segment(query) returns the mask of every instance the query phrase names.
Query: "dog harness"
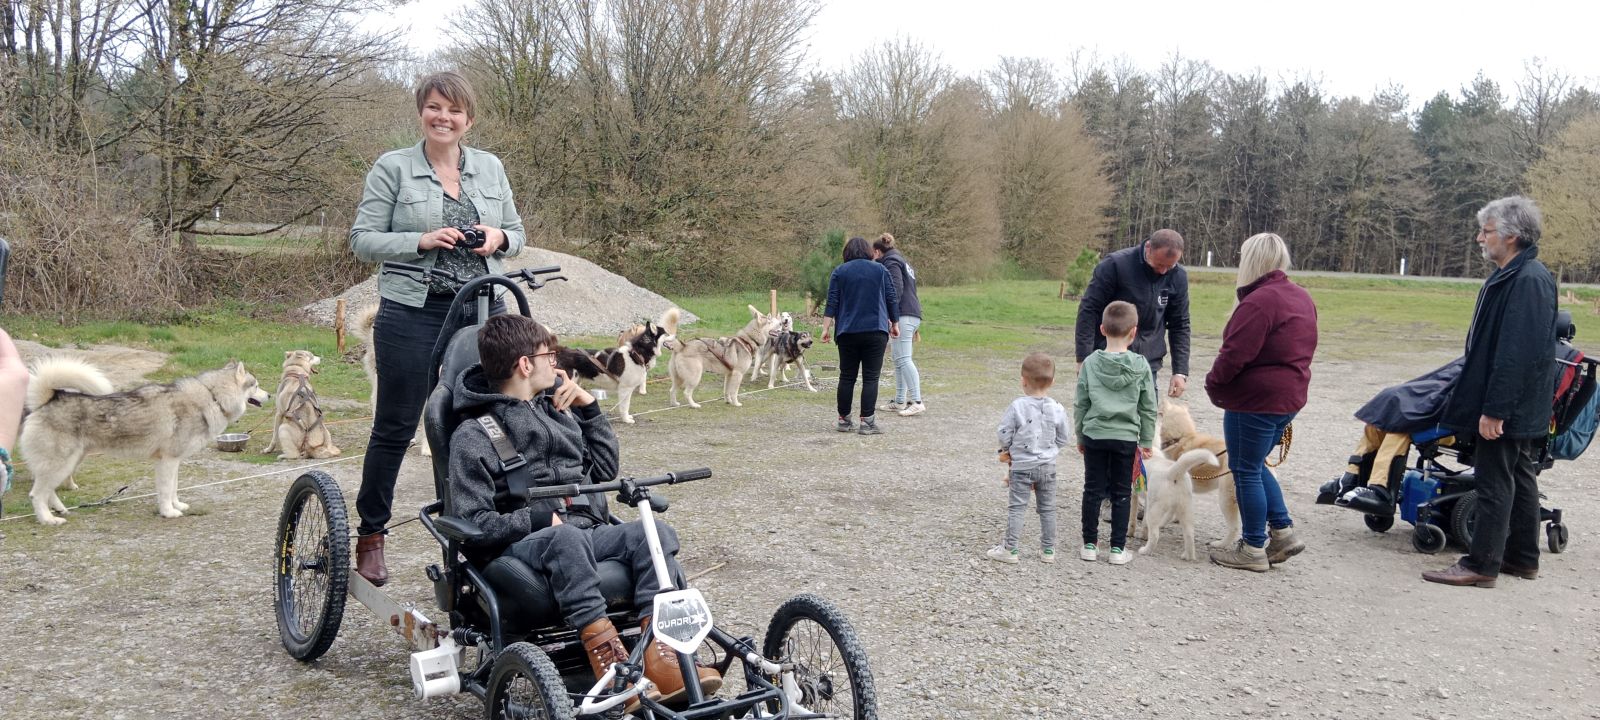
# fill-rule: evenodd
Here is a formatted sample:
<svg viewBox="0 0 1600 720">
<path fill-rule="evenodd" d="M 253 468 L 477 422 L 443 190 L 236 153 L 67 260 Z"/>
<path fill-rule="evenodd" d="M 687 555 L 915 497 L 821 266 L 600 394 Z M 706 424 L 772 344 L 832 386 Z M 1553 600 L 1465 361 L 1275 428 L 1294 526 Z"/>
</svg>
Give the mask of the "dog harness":
<svg viewBox="0 0 1600 720">
<path fill-rule="evenodd" d="M 741 336 L 735 336 L 731 338 L 720 338 L 715 341 L 702 338 L 696 340 L 704 345 L 707 350 L 722 363 L 727 370 L 731 372 L 735 367 L 726 357 L 724 353 L 717 352 L 716 345 L 723 345 L 727 352 L 732 352 L 735 346 L 740 347 L 754 356 L 756 349 L 755 343 Z"/>
</svg>

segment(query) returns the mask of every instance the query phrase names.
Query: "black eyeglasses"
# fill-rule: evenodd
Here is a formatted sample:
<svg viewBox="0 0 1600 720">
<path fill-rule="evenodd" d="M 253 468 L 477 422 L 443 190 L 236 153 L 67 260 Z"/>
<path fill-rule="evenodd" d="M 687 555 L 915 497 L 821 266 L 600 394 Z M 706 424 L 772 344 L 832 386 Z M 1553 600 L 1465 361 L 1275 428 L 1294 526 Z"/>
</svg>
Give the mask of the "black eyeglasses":
<svg viewBox="0 0 1600 720">
<path fill-rule="evenodd" d="M 539 358 L 548 356 L 551 362 L 555 362 L 555 357 L 560 351 L 552 350 L 550 351 L 523 356 L 535 361 Z"/>
</svg>

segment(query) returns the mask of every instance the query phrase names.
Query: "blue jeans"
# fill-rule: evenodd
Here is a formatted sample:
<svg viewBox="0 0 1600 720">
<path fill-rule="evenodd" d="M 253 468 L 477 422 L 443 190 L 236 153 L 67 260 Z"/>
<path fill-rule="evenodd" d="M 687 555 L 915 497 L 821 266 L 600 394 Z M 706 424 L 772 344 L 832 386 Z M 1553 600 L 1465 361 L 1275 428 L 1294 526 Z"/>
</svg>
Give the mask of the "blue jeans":
<svg viewBox="0 0 1600 720">
<path fill-rule="evenodd" d="M 1279 484 L 1265 464 L 1266 458 L 1296 413 L 1272 414 L 1225 411 L 1223 421 L 1229 468 L 1234 479 L 1241 517 L 1243 541 L 1254 547 L 1264 548 L 1268 541 L 1267 525 L 1279 529 L 1293 526 Z"/>
<path fill-rule="evenodd" d="M 902 404 L 910 403 L 919 403 L 923 400 L 920 391 L 920 374 L 912 359 L 914 336 L 921 323 L 921 319 L 913 316 L 902 316 L 899 320 L 899 337 L 890 339 L 890 347 L 895 369 L 896 389 L 895 402 Z"/>
</svg>

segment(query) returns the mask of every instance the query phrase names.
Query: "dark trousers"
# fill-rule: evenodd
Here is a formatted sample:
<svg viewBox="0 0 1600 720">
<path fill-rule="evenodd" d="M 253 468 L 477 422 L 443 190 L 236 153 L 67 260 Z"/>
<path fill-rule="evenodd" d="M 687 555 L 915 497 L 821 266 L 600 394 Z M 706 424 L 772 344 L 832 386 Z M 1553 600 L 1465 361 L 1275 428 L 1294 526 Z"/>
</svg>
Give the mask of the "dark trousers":
<svg viewBox="0 0 1600 720">
<path fill-rule="evenodd" d="M 1136 441 L 1102 440 L 1085 437 L 1084 442 L 1085 479 L 1082 500 L 1082 535 L 1084 544 L 1097 544 L 1100 506 L 1103 500 L 1110 498 L 1112 510 L 1110 548 L 1125 548 L 1132 489 L 1132 475 L 1135 458 L 1139 451 Z"/>
<path fill-rule="evenodd" d="M 1480 574 L 1496 576 L 1504 562 L 1523 568 L 1537 568 L 1539 560 L 1539 500 L 1537 484 L 1537 439 L 1503 439 L 1491 441 L 1480 438 L 1476 442 L 1474 461 L 1477 495 L 1476 522 L 1468 555 L 1461 560 L 1462 565 Z"/>
<path fill-rule="evenodd" d="M 377 378 L 376 410 L 364 459 L 362 481 L 355 505 L 360 518 L 358 533 L 364 535 L 383 531 L 391 517 L 396 480 L 405 454 L 415 435 L 422 410 L 431 389 L 427 385 L 430 357 L 450 306 L 450 298 L 429 296 L 423 308 L 415 308 L 383 299 L 374 322 L 372 339 Z M 491 308 L 491 315 L 504 312 L 504 304 L 496 301 Z M 475 316 L 475 311 L 469 307 L 468 316 Z"/>
<path fill-rule="evenodd" d="M 859 373 L 862 381 L 861 400 L 861 417 L 874 416 L 883 357 L 889 340 L 887 332 L 870 331 L 849 333 L 837 335 L 835 341 L 838 347 L 840 362 L 840 373 L 837 394 L 837 408 L 839 417 L 849 417 L 856 380 Z"/>
<path fill-rule="evenodd" d="M 638 521 L 615 525 L 600 525 L 588 530 L 579 530 L 575 525 L 565 524 L 542 529 L 509 546 L 503 553 L 519 559 L 535 571 L 546 576 L 563 617 L 572 628 L 580 629 L 605 615 L 606 603 L 600 589 L 597 563 L 615 559 L 629 566 L 634 582 L 634 606 L 649 615 L 655 596 L 660 590 L 654 571 L 644 526 Z M 682 571 L 675 558 L 679 548 L 678 536 L 671 527 L 657 519 L 656 525 L 669 574 L 679 588 L 683 588 Z"/>
</svg>

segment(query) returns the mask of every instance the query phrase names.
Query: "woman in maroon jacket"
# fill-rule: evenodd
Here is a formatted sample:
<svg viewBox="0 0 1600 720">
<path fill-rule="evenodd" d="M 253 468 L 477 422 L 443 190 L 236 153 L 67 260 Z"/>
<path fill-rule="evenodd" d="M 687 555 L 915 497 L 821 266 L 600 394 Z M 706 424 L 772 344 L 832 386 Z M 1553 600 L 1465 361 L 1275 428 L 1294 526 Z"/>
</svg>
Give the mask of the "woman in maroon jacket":
<svg viewBox="0 0 1600 720">
<path fill-rule="evenodd" d="M 1305 549 L 1294 536 L 1290 517 L 1277 480 L 1264 464 L 1267 455 L 1307 399 L 1311 363 L 1317 343 L 1316 308 L 1309 294 L 1286 277 L 1291 258 L 1283 239 L 1274 233 L 1261 233 L 1246 240 L 1241 249 L 1237 286 L 1238 303 L 1225 327 L 1222 345 L 1204 384 L 1213 404 L 1224 410 L 1224 430 L 1228 464 L 1236 486 L 1242 522 L 1242 538 L 1235 547 L 1213 550 L 1211 560 L 1218 565 L 1263 572 Z"/>
</svg>

